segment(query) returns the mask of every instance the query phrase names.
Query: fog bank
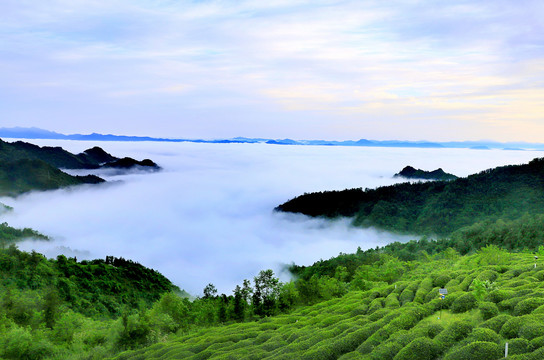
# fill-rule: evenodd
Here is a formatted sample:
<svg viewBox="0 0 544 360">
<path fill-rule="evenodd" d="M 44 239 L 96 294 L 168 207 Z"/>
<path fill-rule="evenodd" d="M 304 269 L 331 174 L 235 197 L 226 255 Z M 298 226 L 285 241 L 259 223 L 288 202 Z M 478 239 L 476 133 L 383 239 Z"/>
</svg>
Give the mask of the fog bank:
<svg viewBox="0 0 544 360">
<path fill-rule="evenodd" d="M 418 237 L 401 237 L 371 229 L 351 228 L 347 219 L 332 222 L 303 216 L 272 212 L 275 206 L 305 192 L 361 187 L 374 187 L 402 181 L 391 177 L 407 165 L 431 171 L 441 166 L 446 172 L 462 176 L 500 165 L 524 163 L 542 154 L 529 151 L 483 151 L 464 149 L 429 149 L 293 146 L 278 146 L 262 144 L 220 144 L 133 142 L 92 142 L 35 140 L 31 142 L 41 145 L 56 145 L 77 153 L 96 145 L 119 157 L 151 158 L 163 168 L 162 172 L 118 175 L 105 172 L 98 174 L 110 181 L 106 184 L 27 194 L 14 199 L 4 197 L 0 201 L 14 207 L 13 213 L 1 215 L 1 219 L 16 227 L 31 227 L 55 239 L 51 242 L 26 242 L 19 245 L 21 249 L 35 249 L 51 258 L 61 253 L 81 259 L 103 258 L 107 255 L 129 258 L 161 272 L 179 286 L 197 296 L 208 282 L 214 283 L 219 291 L 229 294 L 244 278 L 252 279 L 260 270 L 270 268 L 278 272 L 284 264 L 293 262 L 308 265 L 322 258 L 327 259 L 341 252 L 354 252 L 359 245 L 362 249 L 384 245 L 388 242 Z"/>
</svg>

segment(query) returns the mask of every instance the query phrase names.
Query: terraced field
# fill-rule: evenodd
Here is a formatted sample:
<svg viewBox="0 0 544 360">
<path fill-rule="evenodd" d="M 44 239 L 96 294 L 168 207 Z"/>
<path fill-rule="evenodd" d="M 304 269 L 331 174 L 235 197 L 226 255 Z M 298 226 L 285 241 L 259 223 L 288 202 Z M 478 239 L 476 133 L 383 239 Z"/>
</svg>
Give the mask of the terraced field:
<svg viewBox="0 0 544 360">
<path fill-rule="evenodd" d="M 329 300 L 312 306 L 300 307 L 288 314 L 265 318 L 254 322 L 228 324 L 172 336 L 164 342 L 145 348 L 120 354 L 116 359 L 169 359 L 173 358 L 206 359 L 416 359 L 499 359 L 504 357 L 504 344 L 508 341 L 509 359 L 544 359 L 544 266 L 535 265 L 533 254 L 526 253 L 510 254 L 499 249 L 485 250 L 475 255 L 451 257 L 413 264 L 413 269 L 405 273 L 399 281 L 391 284 L 382 283 L 368 291 L 351 291 L 342 297 Z M 440 299 L 438 288 L 445 288 L 449 291 L 444 300 Z"/>
</svg>

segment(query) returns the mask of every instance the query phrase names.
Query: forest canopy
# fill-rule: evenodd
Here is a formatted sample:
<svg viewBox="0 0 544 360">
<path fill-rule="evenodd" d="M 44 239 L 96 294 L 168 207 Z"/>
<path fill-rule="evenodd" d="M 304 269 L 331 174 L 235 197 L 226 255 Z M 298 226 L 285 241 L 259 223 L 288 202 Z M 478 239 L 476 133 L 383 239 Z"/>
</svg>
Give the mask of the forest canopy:
<svg viewBox="0 0 544 360">
<path fill-rule="evenodd" d="M 483 171 L 467 177 L 449 181 L 437 181 L 395 184 L 374 189 L 348 189 L 340 191 L 328 191 L 304 194 L 277 206 L 277 211 L 300 213 L 311 216 L 319 216 L 333 219 L 341 216 L 353 218 L 353 225 L 363 227 L 372 226 L 391 231 L 413 234 L 444 236 L 479 223 L 493 223 L 499 220 L 510 222 L 527 215 L 532 216 L 544 213 L 544 158 L 537 158 L 527 164 L 503 166 Z"/>
</svg>

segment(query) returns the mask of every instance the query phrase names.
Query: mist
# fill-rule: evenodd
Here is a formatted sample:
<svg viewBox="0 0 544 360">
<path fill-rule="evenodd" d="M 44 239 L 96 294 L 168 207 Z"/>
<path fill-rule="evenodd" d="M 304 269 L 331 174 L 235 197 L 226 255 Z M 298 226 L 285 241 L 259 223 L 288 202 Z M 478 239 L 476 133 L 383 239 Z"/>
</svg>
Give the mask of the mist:
<svg viewBox="0 0 544 360">
<path fill-rule="evenodd" d="M 335 190 L 357 187 L 371 188 L 403 181 L 392 177 L 406 165 L 429 170 L 440 168 L 459 176 L 464 176 L 500 165 L 523 163 L 540 156 L 541 152 L 494 150 L 379 148 L 361 147 L 282 146 L 262 144 L 216 144 L 137 142 L 101 142 L 34 140 L 35 144 L 61 146 L 70 151 L 77 153 L 96 145 L 118 157 L 150 158 L 164 169 L 156 173 L 138 172 L 121 174 L 104 171 L 94 172 L 109 181 L 105 184 L 26 194 L 15 198 L 0 198 L 2 202 L 13 207 L 15 211 L 0 215 L 0 220 L 16 227 L 30 227 L 51 237 L 52 241 L 26 241 L 18 245 L 21 250 L 35 249 L 50 258 L 62 253 L 68 256 L 76 256 L 78 260 L 100 258 L 110 255 L 127 258 L 159 271 L 181 288 L 194 295 L 201 295 L 205 285 L 212 282 L 219 291 L 228 294 L 245 279 L 252 279 L 261 270 L 271 268 L 286 281 L 289 275 L 281 272 L 285 264 L 309 265 L 318 260 L 356 251 L 357 247 L 364 249 L 385 245 L 390 242 L 417 239 L 418 235 L 400 236 L 379 230 L 352 228 L 349 219 L 330 221 L 274 212 L 274 207 L 304 192 Z"/>
</svg>

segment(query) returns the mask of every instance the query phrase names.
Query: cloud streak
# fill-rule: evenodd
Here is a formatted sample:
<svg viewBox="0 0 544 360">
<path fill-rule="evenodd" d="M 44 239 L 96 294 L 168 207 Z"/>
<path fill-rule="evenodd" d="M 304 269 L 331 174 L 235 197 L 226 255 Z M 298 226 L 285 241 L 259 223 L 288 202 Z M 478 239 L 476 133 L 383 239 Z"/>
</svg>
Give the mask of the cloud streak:
<svg viewBox="0 0 544 360">
<path fill-rule="evenodd" d="M 15 199 L 4 198 L 0 201 L 15 207 L 11 214 L 3 214 L 1 220 L 18 227 L 31 227 L 53 237 L 53 242 L 30 242 L 20 245 L 24 249 L 34 248 L 50 257 L 62 252 L 78 258 L 103 258 L 107 255 L 123 256 L 158 270 L 190 293 L 198 295 L 207 283 L 213 282 L 221 292 L 228 293 L 245 278 L 252 279 L 260 270 L 271 268 L 279 272 L 284 264 L 295 263 L 305 265 L 337 255 L 341 252 L 355 252 L 358 246 L 364 249 L 383 245 L 391 241 L 411 239 L 415 237 L 399 237 L 380 231 L 349 228 L 347 219 L 333 222 L 287 214 L 273 213 L 273 208 L 293 197 L 306 192 L 361 187 L 374 187 L 399 181 L 391 177 L 406 165 L 431 170 L 441 167 L 446 171 L 462 176 L 502 164 L 523 163 L 540 154 L 528 151 L 478 151 L 463 149 L 436 149 L 366 148 L 301 146 L 276 146 L 261 144 L 121 143 L 107 142 L 99 145 L 114 155 L 153 159 L 165 169 L 157 173 L 134 173 L 123 175 L 105 172 L 100 174 L 111 180 L 108 184 L 29 194 Z M 76 153 L 97 144 L 77 141 L 43 141 L 38 144 L 59 145 Z"/>
<path fill-rule="evenodd" d="M 5 71 L 0 74 L 0 96 L 7 101 L 0 112 L 6 126 L 38 126 L 64 132 L 106 132 L 179 137 L 220 137 L 249 136 L 345 139 L 356 137 L 444 140 L 480 139 L 542 141 L 534 131 L 517 126 L 517 118 L 531 119 L 533 125 L 539 121 L 544 76 L 543 61 L 544 51 L 543 4 L 538 1 L 458 1 L 451 3 L 392 1 L 280 1 L 263 4 L 253 1 L 189 1 L 167 2 L 130 1 L 100 2 L 58 0 L 42 3 L 7 0 L 0 5 L 0 64 Z M 486 124 L 474 127 L 482 116 L 490 119 L 500 116 L 502 125 Z M 442 121 L 455 121 L 457 133 L 442 131 Z M 430 117 L 436 120 L 432 127 L 424 120 Z M 512 111 L 510 104 L 527 104 Z M 456 122 L 456 116 L 471 120 Z"/>
</svg>

